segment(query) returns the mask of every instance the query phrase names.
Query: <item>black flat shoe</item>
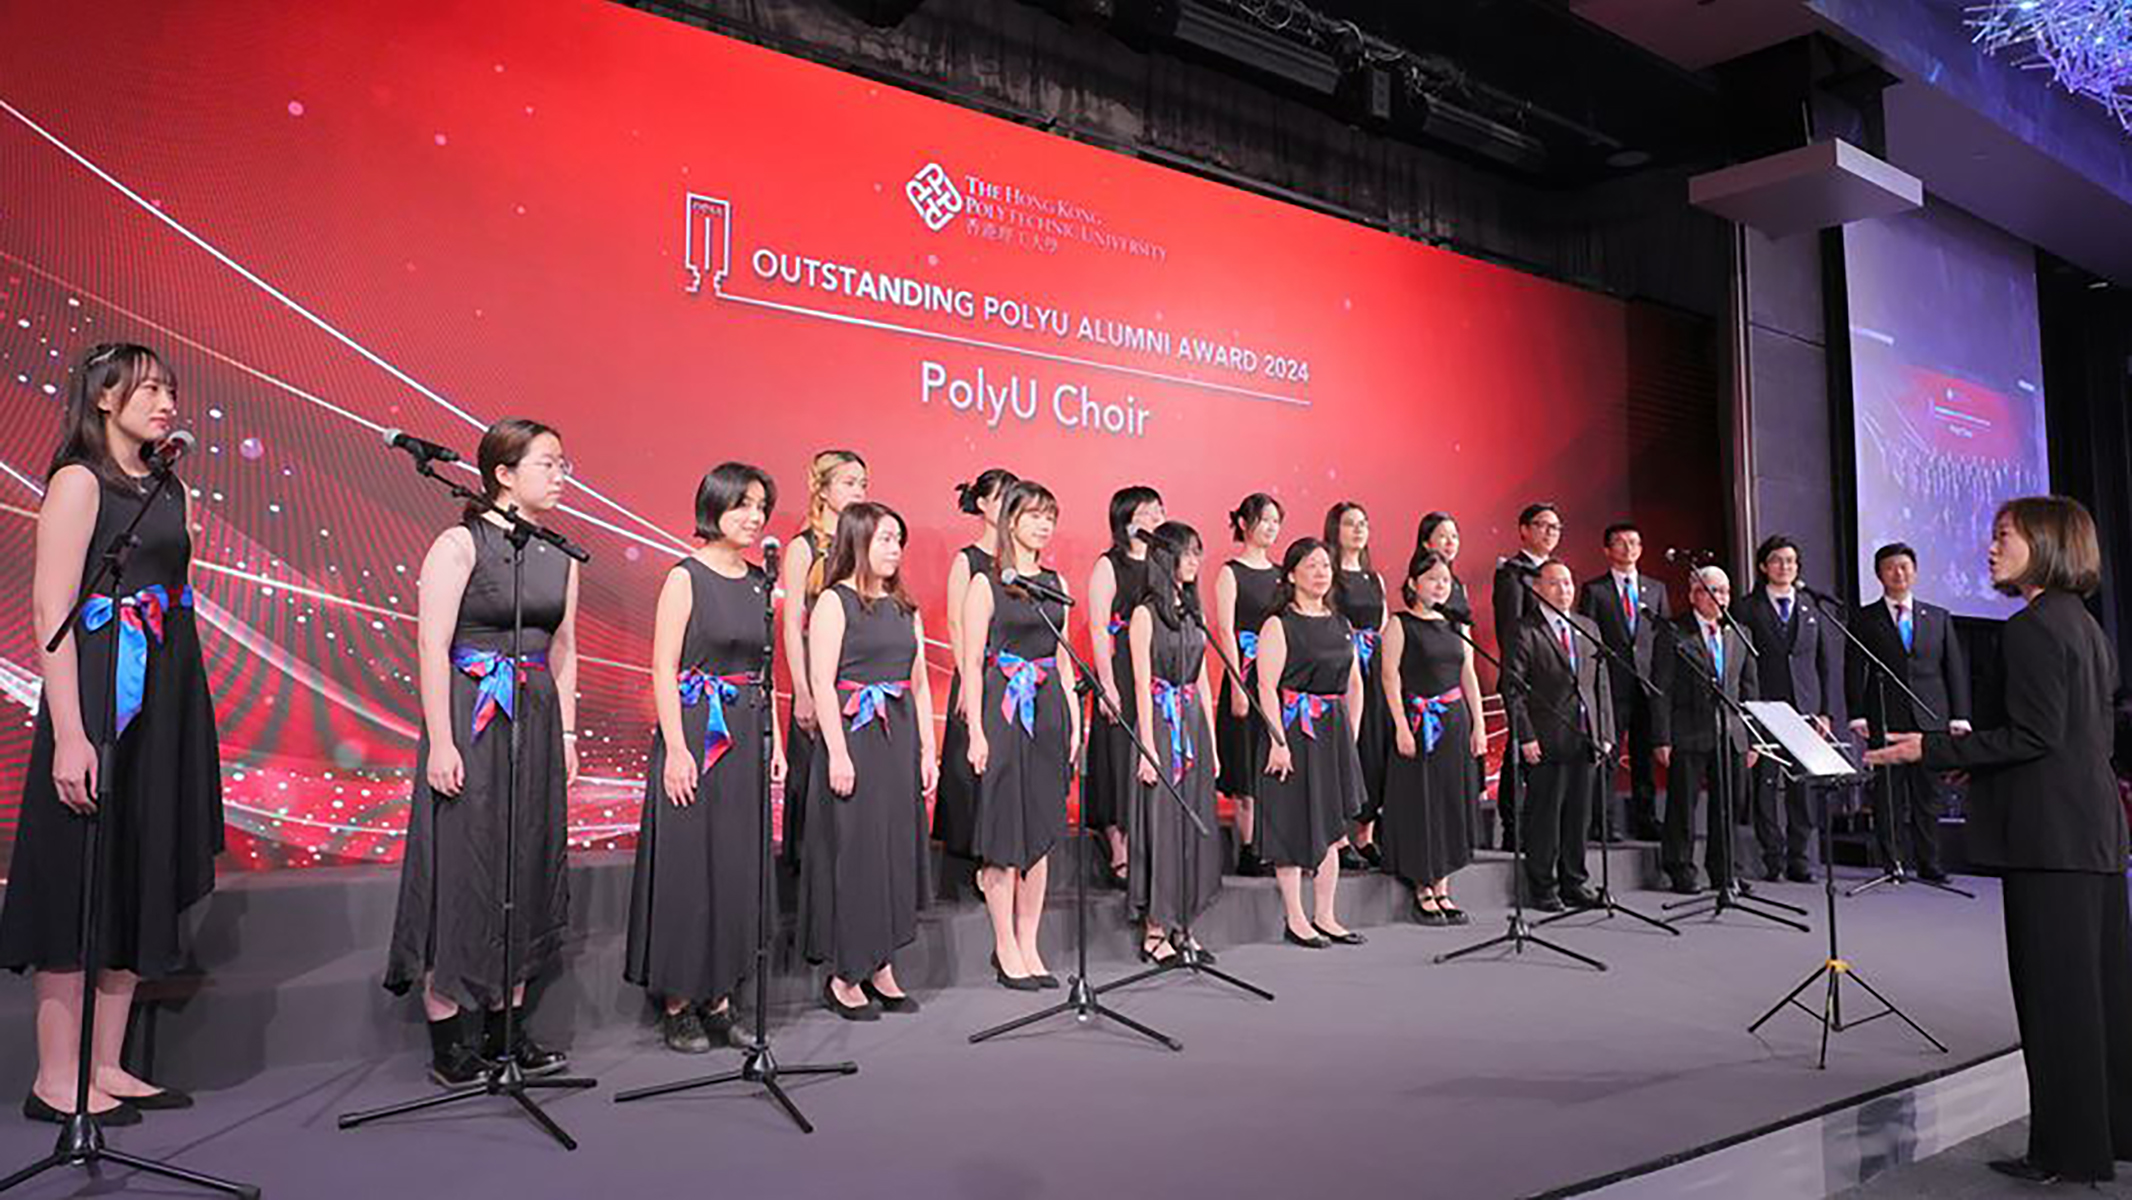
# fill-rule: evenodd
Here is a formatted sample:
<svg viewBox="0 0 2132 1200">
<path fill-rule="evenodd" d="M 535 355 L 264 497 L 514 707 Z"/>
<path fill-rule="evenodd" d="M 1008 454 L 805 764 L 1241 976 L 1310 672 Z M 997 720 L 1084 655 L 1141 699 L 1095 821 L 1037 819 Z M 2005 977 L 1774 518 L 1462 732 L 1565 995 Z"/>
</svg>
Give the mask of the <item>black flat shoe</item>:
<svg viewBox="0 0 2132 1200">
<path fill-rule="evenodd" d="M 1568 911 L 1567 905 L 1559 898 L 1554 896 L 1546 896 L 1531 901 L 1526 907 L 1539 912 L 1553 914 Z"/>
<path fill-rule="evenodd" d="M 53 1107 L 44 1101 L 32 1091 L 26 1096 L 22 1112 L 27 1120 L 59 1124 L 65 1124 L 73 1114 Z M 121 1101 L 112 1109 L 93 1114 L 100 1125 L 107 1127 L 131 1126 L 141 1122 L 140 1110 L 130 1102 Z"/>
<path fill-rule="evenodd" d="M 889 996 L 876 987 L 870 979 L 861 984 L 863 992 L 878 1004 L 884 1013 L 913 1014 L 920 1010 L 920 1005 L 916 998 L 908 994 Z"/>
<path fill-rule="evenodd" d="M 1443 915 L 1447 925 L 1456 926 L 1462 926 L 1470 924 L 1472 918 L 1464 910 L 1447 900 L 1439 900 L 1439 909 Z"/>
<path fill-rule="evenodd" d="M 1050 972 L 1044 972 L 1031 976 L 1042 990 L 1057 990 L 1063 987 L 1062 981 L 1054 974 Z"/>
<path fill-rule="evenodd" d="M 998 984 L 1011 990 L 1027 992 L 1041 990 L 1044 986 L 1036 976 L 1013 977 L 1006 973 L 995 952 L 990 958 L 990 963 L 994 968 Z"/>
<path fill-rule="evenodd" d="M 678 1012 L 662 1013 L 660 1024 L 661 1041 L 668 1050 L 684 1054 L 706 1054 L 712 1049 L 712 1043 L 700 1014 L 692 1007 L 685 1007 Z"/>
<path fill-rule="evenodd" d="M 164 1088 L 155 1092 L 137 1096 L 124 1097 L 124 1102 L 144 1112 L 188 1109 L 194 1106 L 194 1098 L 189 1094 L 174 1088 Z"/>
<path fill-rule="evenodd" d="M 1987 1165 L 1994 1172 L 2032 1184 L 2047 1185 L 2057 1183 L 2060 1177 L 2056 1172 L 2036 1165 L 2026 1158 L 1992 1160 Z"/>
<path fill-rule="evenodd" d="M 880 1009 L 870 1002 L 859 1006 L 848 1006 L 836 997 L 831 982 L 825 979 L 822 997 L 823 1004 L 841 1018 L 849 1021 L 868 1022 L 879 1020 L 881 1014 Z"/>
<path fill-rule="evenodd" d="M 1363 934 L 1351 930 L 1344 933 L 1334 933 L 1314 923 L 1313 928 L 1321 938 L 1340 945 L 1357 946 L 1365 944 L 1366 939 Z"/>
<path fill-rule="evenodd" d="M 1309 938 L 1301 937 L 1284 924 L 1283 931 L 1284 939 L 1289 943 L 1300 947 L 1312 949 L 1322 949 L 1327 948 L 1332 944 L 1324 937 L 1315 935 Z"/>
<path fill-rule="evenodd" d="M 1439 907 L 1428 907 L 1417 898 L 1411 905 L 1413 918 L 1417 924 L 1428 927 L 1441 927 L 1449 924 L 1447 914 Z"/>
</svg>

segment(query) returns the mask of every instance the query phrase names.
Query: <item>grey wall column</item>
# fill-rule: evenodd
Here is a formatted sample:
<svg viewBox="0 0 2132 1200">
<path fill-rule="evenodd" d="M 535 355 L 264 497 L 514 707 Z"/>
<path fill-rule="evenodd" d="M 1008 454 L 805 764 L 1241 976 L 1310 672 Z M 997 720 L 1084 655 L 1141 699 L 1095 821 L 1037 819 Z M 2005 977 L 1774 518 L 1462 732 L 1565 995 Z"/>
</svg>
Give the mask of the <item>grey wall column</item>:
<svg viewBox="0 0 2132 1200">
<path fill-rule="evenodd" d="M 1735 306 L 1744 306 L 1744 321 L 1734 318 L 1735 418 L 1744 406 L 1744 424 L 1734 425 L 1735 481 L 1735 518 L 1744 547 L 1772 534 L 1786 533 L 1801 545 L 1803 574 L 1810 582 L 1833 591 L 1840 588 L 1834 467 L 1821 255 L 1818 237 L 1808 233 L 1776 241 L 1751 229 L 1740 228 L 1735 241 Z M 1743 555 L 1736 590 L 1743 594 L 1755 581 L 1752 565 Z M 1740 447 L 1737 432 L 1744 427 L 1747 445 Z"/>
</svg>

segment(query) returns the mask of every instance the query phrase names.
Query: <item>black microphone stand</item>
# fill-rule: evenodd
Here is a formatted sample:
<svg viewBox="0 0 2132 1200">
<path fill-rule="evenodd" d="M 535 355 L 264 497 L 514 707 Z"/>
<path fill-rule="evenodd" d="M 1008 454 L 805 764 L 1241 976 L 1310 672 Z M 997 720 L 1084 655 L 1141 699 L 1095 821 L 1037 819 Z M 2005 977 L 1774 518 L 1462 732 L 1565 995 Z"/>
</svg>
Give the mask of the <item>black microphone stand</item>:
<svg viewBox="0 0 2132 1200">
<path fill-rule="evenodd" d="M 1137 973 L 1098 987 L 1097 994 L 1129 986 L 1179 970 L 1189 971 L 1197 976 L 1209 977 L 1269 1001 L 1276 999 L 1272 992 L 1213 966 L 1210 955 L 1199 946 L 1191 931 L 1191 920 L 1188 912 L 1180 927 L 1169 934 L 1172 957 Z M 1180 875 L 1184 882 L 1186 895 L 1196 894 L 1199 866 L 1189 838 L 1179 838 Z M 1155 767 L 1159 784 L 1192 820 L 1200 836 L 1211 836 L 1211 832 L 1199 820 L 1159 762 L 1147 757 Z M 1190 608 L 1187 613 L 1228 669 L 1226 654 L 1206 627 L 1203 614 Z M 1134 742 L 1142 756 L 1148 756 L 1148 751 L 1135 732 Z M 1207 736 L 1212 739 L 1214 732 L 1210 726 Z M 1186 719 L 1180 703 L 1180 719 Z M 1253 697 L 1250 703 L 1255 707 L 1258 701 Z"/>
<path fill-rule="evenodd" d="M 1543 918 L 1536 924 L 1544 926 L 1592 911 L 1602 912 L 1601 921 L 1618 915 L 1626 915 L 1677 937 L 1682 932 L 1667 920 L 1648 915 L 1618 901 L 1611 889 L 1610 847 L 1614 840 L 1612 790 L 1614 757 L 1610 751 L 1600 756 L 1594 786 L 1601 811 L 1601 879 L 1597 895 L 1598 903 L 1589 909 L 1567 911 Z M 1633 659 L 1623 655 L 1573 621 L 1565 620 L 1565 625 L 1600 653 L 1603 659 L 1635 680 L 1644 693 L 1655 702 L 1663 702 L 1664 696 L 1655 684 L 1636 669 Z M 1533 600 L 1544 603 L 1530 583 L 1523 584 Z M 1603 685 L 1612 687 L 1608 679 Z"/>
<path fill-rule="evenodd" d="M 976 1044 L 1060 1014 L 1071 1013 L 1077 1022 L 1087 1024 L 1093 1017 L 1105 1017 L 1176 1052 L 1183 1050 L 1183 1042 L 1110 1008 L 1100 998 L 1089 977 L 1088 960 L 1086 843 L 1088 836 L 1085 801 L 1076 804 L 1075 847 L 1076 969 L 1068 980 L 1065 997 L 1058 1003 L 969 1035 L 968 1042 Z M 1143 756 L 1147 753 L 1131 726 L 1125 724 L 1095 681 L 1095 674 L 1045 608 L 1044 597 L 1031 590 L 1032 606 L 1076 669 L 1076 693 L 1092 696 L 1091 719 L 1098 709 L 1125 727 Z M 1088 749 L 1093 732 L 1093 719 L 1084 725 L 1068 786 L 1084 780 Z M 1184 813 L 1203 833 L 1208 832 L 1196 813 L 1184 805 Z M 1078 694 L 1072 702 L 1079 707 Z"/>
<path fill-rule="evenodd" d="M 1868 747 L 1877 748 L 1886 745 L 1887 723 L 1886 683 L 1893 682 L 1913 706 L 1913 715 L 1937 724 L 1940 716 L 1849 627 L 1847 622 L 1828 610 L 1830 597 L 1801 583 L 1794 586 L 1815 602 L 1825 618 L 1835 625 L 1854 649 L 1864 656 L 1872 675 L 1873 718 L 1869 723 Z M 1882 800 L 1879 817 L 1884 816 L 1891 827 L 1884 831 L 1885 844 L 1890 850 L 1890 861 L 1884 873 L 1845 892 L 1846 897 L 1854 897 L 1884 885 L 1921 884 L 1974 900 L 1975 894 L 1941 880 L 1927 879 L 1909 873 L 1895 851 L 1901 826 L 1896 810 L 1893 786 L 1893 767 L 1886 766 L 1875 769 L 1875 783 Z M 1829 815 L 1825 804 L 1823 818 Z"/>
<path fill-rule="evenodd" d="M 1739 721 L 1753 736 L 1749 716 L 1736 700 L 1726 695 L 1720 681 L 1709 678 L 1681 640 L 1675 637 L 1672 648 L 1713 699 L 1712 718 L 1718 788 L 1714 803 L 1718 806 L 1720 832 L 1724 840 L 1726 876 L 1709 897 L 1696 897 L 1663 905 L 1663 910 L 1684 909 L 1675 919 L 1680 920 L 1709 913 L 1713 921 L 1734 910 L 1808 933 L 1809 926 L 1767 909 L 1778 908 L 1803 916 L 1808 910 L 1788 903 L 1752 895 L 1739 875 L 1733 801 L 1735 784 L 1733 774 L 1735 755 L 1727 718 Z M 1721 608 L 1720 629 L 1736 629 L 1727 611 Z M 1746 646 L 1749 641 L 1743 633 L 1739 641 Z"/>
<path fill-rule="evenodd" d="M 118 617 L 115 611 L 109 624 L 113 639 L 109 705 L 102 710 L 96 752 L 97 810 L 78 815 L 90 825 L 83 847 L 79 905 L 82 979 L 75 1109 L 63 1122 L 53 1152 L 0 1180 L 1 1193 L 61 1166 L 82 1166 L 94 1177 L 101 1162 L 107 1161 L 148 1173 L 240 1197 L 257 1198 L 262 1192 L 254 1185 L 224 1180 L 163 1162 L 111 1149 L 106 1145 L 99 1116 L 89 1109 L 93 1060 L 102 895 L 105 821 L 102 807 L 116 803 L 123 794 L 117 766 L 117 699 L 121 657 L 118 650 Z M 46 653 L 54 653 L 81 622 L 83 611 L 108 576 L 114 604 L 123 599 L 126 560 L 139 543 L 136 530 L 173 478 L 168 465 L 155 466 L 154 481 L 132 519 L 103 548 L 97 570 L 77 596 L 74 606 L 46 644 Z"/>
<path fill-rule="evenodd" d="M 1848 786 L 1864 777 L 1855 775 L 1809 780 L 1808 786 L 1821 792 L 1823 804 L 1822 850 L 1824 891 L 1829 935 L 1827 956 L 1820 966 L 1747 1028 L 1752 1035 L 1788 1005 L 1796 1007 L 1816 1018 L 1821 1028 L 1817 1069 L 1826 1069 L 1830 1033 L 1843 1032 L 1892 1014 L 1943 1054 L 1950 1050 L 1873 986 L 1839 950 L 1838 915 L 1833 868 L 1833 832 L 1828 821 L 1829 794 L 1837 787 Z M 1861 1019 L 1846 1022 L 1842 1015 L 1840 983 L 1848 977 L 1883 1007 Z M 1822 1008 L 1817 1012 L 1798 999 L 1803 992 L 1825 977 L 1826 985 Z"/>
<path fill-rule="evenodd" d="M 503 860 L 505 873 L 500 904 L 502 920 L 503 1055 L 478 1082 L 453 1087 L 426 1097 L 340 1116 L 337 1127 L 347 1130 L 381 1118 L 433 1108 L 483 1096 L 507 1096 L 568 1151 L 577 1149 L 577 1142 L 539 1106 L 529 1091 L 589 1089 L 597 1085 L 595 1079 L 574 1077 L 528 1078 L 516 1058 L 516 919 L 518 778 L 521 755 L 521 721 L 508 719 L 507 771 L 504 790 L 505 843 Z M 556 532 L 527 521 L 515 509 L 500 508 L 481 493 L 437 475 L 428 455 L 416 454 L 416 472 L 440 484 L 454 496 L 506 522 L 506 536 L 512 548 L 512 623 L 509 670 L 520 672 L 523 626 L 522 585 L 525 548 L 530 540 L 540 539 L 578 562 L 589 561 L 589 554 Z"/>
<path fill-rule="evenodd" d="M 776 549 L 768 546 L 764 558 L 763 644 L 753 682 L 760 698 L 764 714 L 759 737 L 760 765 L 757 802 L 759 815 L 758 904 L 754 973 L 753 1029 L 740 1066 L 734 1070 L 618 1092 L 613 1099 L 620 1103 L 737 1082 L 761 1084 L 765 1095 L 780 1107 L 804 1134 L 815 1130 L 780 1083 L 782 1076 L 854 1075 L 858 1064 L 849 1061 L 825 1064 L 780 1064 L 774 1055 L 766 1032 L 772 933 L 771 767 L 777 714 L 774 701 L 775 611 L 778 571 Z"/>
<path fill-rule="evenodd" d="M 1510 945 L 1513 953 L 1521 955 L 1528 944 L 1554 952 L 1601 971 L 1609 969 L 1604 962 L 1560 945 L 1537 934 L 1524 916 L 1523 897 L 1526 885 L 1526 829 L 1517 824 L 1513 853 L 1512 908 L 1505 933 L 1434 957 L 1433 962 L 1441 964 L 1502 945 Z M 1506 702 L 1513 695 L 1530 693 L 1523 676 L 1510 672 L 1501 659 L 1487 651 L 1447 616 L 1447 624 L 1453 633 L 1498 670 L 1499 691 L 1505 698 L 1506 731 L 1505 771 L 1512 773 L 1516 785 L 1510 821 L 1519 822 L 1530 799 L 1526 786 L 1526 766 L 1521 749 L 1515 706 Z"/>
</svg>

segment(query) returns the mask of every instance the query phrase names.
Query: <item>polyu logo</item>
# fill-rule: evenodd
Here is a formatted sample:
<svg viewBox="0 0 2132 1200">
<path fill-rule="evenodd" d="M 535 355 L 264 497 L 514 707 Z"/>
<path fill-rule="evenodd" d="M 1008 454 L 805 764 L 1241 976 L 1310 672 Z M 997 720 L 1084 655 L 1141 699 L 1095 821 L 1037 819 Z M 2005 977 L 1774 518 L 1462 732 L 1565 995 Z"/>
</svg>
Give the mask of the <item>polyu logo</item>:
<svg viewBox="0 0 2132 1200">
<path fill-rule="evenodd" d="M 944 169 L 936 162 L 929 162 L 906 183 L 905 194 L 914 209 L 930 230 L 937 232 L 947 226 L 965 208 L 965 202 Z"/>
</svg>

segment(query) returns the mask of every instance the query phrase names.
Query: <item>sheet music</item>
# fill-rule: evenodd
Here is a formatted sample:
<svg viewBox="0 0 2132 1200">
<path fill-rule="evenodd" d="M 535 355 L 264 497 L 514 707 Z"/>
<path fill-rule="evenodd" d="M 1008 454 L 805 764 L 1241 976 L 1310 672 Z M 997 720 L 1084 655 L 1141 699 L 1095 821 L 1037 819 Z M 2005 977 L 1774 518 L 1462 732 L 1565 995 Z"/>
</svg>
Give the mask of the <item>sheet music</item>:
<svg viewBox="0 0 2132 1200">
<path fill-rule="evenodd" d="M 1807 779 L 1833 779 L 1861 775 L 1861 768 L 1852 762 L 1844 750 L 1824 739 L 1818 729 L 1788 703 L 1781 701 L 1746 701 L 1741 707 L 1780 745 Z"/>
</svg>

